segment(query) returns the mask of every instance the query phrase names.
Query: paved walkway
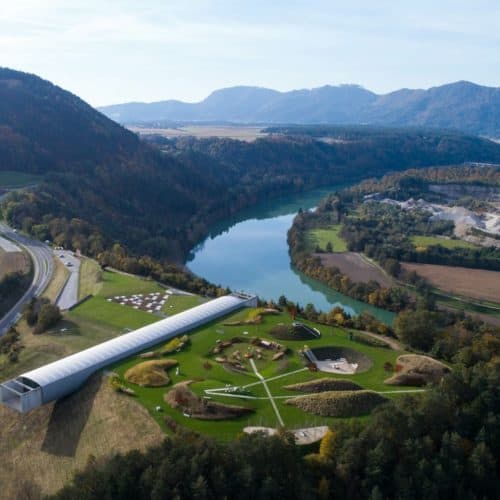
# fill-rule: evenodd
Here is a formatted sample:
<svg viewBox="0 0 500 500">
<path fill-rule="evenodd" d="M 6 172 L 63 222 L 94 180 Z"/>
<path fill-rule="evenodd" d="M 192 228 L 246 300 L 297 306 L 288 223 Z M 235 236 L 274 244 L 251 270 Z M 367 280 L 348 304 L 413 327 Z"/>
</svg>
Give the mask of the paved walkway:
<svg viewBox="0 0 500 500">
<path fill-rule="evenodd" d="M 265 379 L 264 378 L 257 370 L 254 360 L 251 357 L 249 360 L 253 370 L 257 377 L 261 380 L 270 401 L 272 405 L 276 415 L 281 427 L 284 427 L 284 422 L 280 414 L 276 404 L 270 391 Z"/>
</svg>

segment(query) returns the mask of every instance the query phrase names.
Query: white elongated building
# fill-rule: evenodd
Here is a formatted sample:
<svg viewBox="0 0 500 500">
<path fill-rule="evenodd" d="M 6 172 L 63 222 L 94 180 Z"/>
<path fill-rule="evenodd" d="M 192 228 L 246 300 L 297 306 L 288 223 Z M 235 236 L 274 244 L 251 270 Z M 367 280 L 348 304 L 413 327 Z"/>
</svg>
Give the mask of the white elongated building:
<svg viewBox="0 0 500 500">
<path fill-rule="evenodd" d="M 255 307 L 257 303 L 257 296 L 235 293 L 208 302 L 118 337 L 23 374 L 13 379 L 0 384 L 0 402 L 18 411 L 23 413 L 52 401 L 59 399 L 75 391 L 94 373 L 100 369 L 151 347 L 244 307 Z"/>
</svg>

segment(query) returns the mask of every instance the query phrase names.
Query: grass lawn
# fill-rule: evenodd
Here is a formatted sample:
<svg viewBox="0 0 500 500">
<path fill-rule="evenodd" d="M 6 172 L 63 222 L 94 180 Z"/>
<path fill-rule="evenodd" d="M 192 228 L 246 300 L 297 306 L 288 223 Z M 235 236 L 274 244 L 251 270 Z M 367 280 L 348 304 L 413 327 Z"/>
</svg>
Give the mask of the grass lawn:
<svg viewBox="0 0 500 500">
<path fill-rule="evenodd" d="M 0 187 L 5 189 L 10 188 L 17 188 L 34 184 L 40 181 L 41 177 L 39 176 L 23 172 L 15 171 L 0 171 Z"/>
<path fill-rule="evenodd" d="M 82 257 L 81 262 L 79 278 L 79 285 L 78 298 L 81 299 L 89 295 L 95 295 L 99 293 L 103 284 L 103 273 L 98 263 L 93 259 Z"/>
<path fill-rule="evenodd" d="M 157 321 L 161 318 L 145 311 L 138 310 L 112 302 L 108 302 L 105 298 L 98 296 L 89 299 L 68 313 L 67 318 L 77 320 L 80 318 L 90 318 L 94 321 L 116 329 L 123 330 L 128 329 L 132 330 Z"/>
<path fill-rule="evenodd" d="M 207 300 L 197 295 L 170 295 L 168 299 L 163 308 L 163 311 L 169 316 L 183 311 L 204 303 Z"/>
<path fill-rule="evenodd" d="M 341 238 L 340 234 L 341 225 L 339 224 L 326 229 L 315 229 L 307 231 L 306 240 L 309 251 L 313 251 L 319 246 L 324 251 L 326 251 L 327 242 L 331 242 L 334 252 L 342 252 L 347 251 L 346 242 Z"/>
<path fill-rule="evenodd" d="M 62 262 L 58 259 L 53 257 L 54 265 L 54 273 L 51 280 L 49 284 L 42 295 L 43 296 L 54 302 L 64 286 L 69 276 L 70 272 Z"/>
<path fill-rule="evenodd" d="M 212 352 L 217 339 L 226 340 L 236 336 L 250 340 L 234 347 L 245 353 L 252 337 L 272 338 L 268 333 L 271 327 L 279 323 L 290 323 L 291 319 L 287 315 L 265 316 L 261 325 L 227 326 L 224 322 L 242 320 L 248 318 L 248 310 L 242 310 L 229 317 L 197 329 L 189 335 L 190 343 L 183 351 L 167 356 L 179 362 L 179 375 L 175 375 L 175 369 L 168 371 L 172 381 L 169 386 L 158 388 L 146 388 L 125 382 L 126 386 L 131 388 L 137 393 L 137 399 L 149 412 L 164 430 L 168 432 L 164 419 L 165 415 L 171 416 L 178 424 L 223 440 L 233 439 L 247 425 L 277 426 L 277 417 L 261 383 L 249 387 L 247 395 L 264 399 L 245 399 L 209 394 L 214 401 L 254 408 L 255 413 L 231 420 L 211 421 L 192 419 L 184 416 L 180 411 L 170 408 L 163 398 L 175 383 L 188 380 L 194 381 L 189 387 L 202 397 L 205 389 L 221 388 L 227 384 L 240 386 L 260 382 L 246 361 L 247 371 L 243 373 L 230 371 L 215 361 Z M 354 381 L 365 388 L 380 391 L 403 389 L 384 385 L 383 381 L 391 375 L 384 371 L 384 363 L 389 362 L 394 364 L 398 355 L 405 353 L 383 348 L 377 348 L 349 340 L 347 331 L 320 325 L 321 338 L 307 341 L 278 341 L 290 348 L 285 360 L 271 361 L 271 354 L 264 353 L 265 360 L 256 360 L 257 369 L 266 379 L 286 374 L 284 377 L 269 381 L 268 384 L 286 426 L 292 428 L 317 425 L 332 424 L 339 419 L 318 417 L 291 406 L 284 404 L 285 398 L 300 395 L 282 388 L 286 385 L 324 377 L 346 378 Z M 297 352 L 306 342 L 309 347 L 332 345 L 353 348 L 369 356 L 374 365 L 366 372 L 352 375 L 336 375 L 304 370 L 304 365 Z M 135 356 L 115 365 L 112 369 L 122 377 L 127 370 L 143 360 Z M 208 360 L 211 366 L 208 370 L 204 365 Z M 160 413 L 155 410 L 158 405 L 163 409 Z M 303 370 L 298 373 L 289 373 L 297 370 Z M 224 352 L 229 354 L 233 347 Z"/>
<path fill-rule="evenodd" d="M 411 239 L 412 243 L 417 247 L 422 247 L 426 248 L 430 246 L 439 245 L 449 249 L 458 248 L 478 248 L 478 246 L 466 241 L 457 239 L 450 239 L 442 237 L 436 236 L 412 236 Z"/>
<path fill-rule="evenodd" d="M 105 271 L 102 276 L 102 288 L 99 293 L 102 297 L 109 297 L 117 295 L 126 295 L 133 294 L 159 292 L 165 290 L 152 280 L 147 279 L 115 272 Z"/>
</svg>

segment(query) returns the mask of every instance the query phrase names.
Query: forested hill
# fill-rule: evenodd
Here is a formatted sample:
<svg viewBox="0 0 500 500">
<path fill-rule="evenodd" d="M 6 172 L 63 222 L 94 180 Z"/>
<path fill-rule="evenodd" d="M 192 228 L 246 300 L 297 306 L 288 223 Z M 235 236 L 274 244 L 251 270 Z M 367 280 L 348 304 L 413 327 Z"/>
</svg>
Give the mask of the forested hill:
<svg viewBox="0 0 500 500">
<path fill-rule="evenodd" d="M 402 89 L 386 94 L 379 95 L 356 85 L 325 86 L 317 88 L 280 92 L 265 88 L 242 86 L 216 90 L 205 99 L 195 104 L 172 100 L 148 103 L 137 102 L 104 106 L 100 108 L 105 114 L 121 123 L 164 121 L 197 122 L 221 122 L 281 124 L 287 123 L 306 124 L 366 124 L 390 126 L 413 126 L 455 129 L 491 137 L 500 137 L 500 88 L 482 86 L 466 81 L 461 81 L 426 89 Z"/>
<path fill-rule="evenodd" d="M 73 95 L 35 76 L 0 68 L 0 170 L 13 170 L 43 174 L 43 180 L 34 191 L 12 194 L 2 205 L 2 214 L 9 222 L 30 232 L 40 239 L 49 239 L 95 256 L 112 248 L 118 256 L 123 252 L 112 244 L 117 241 L 136 255 L 147 254 L 159 259 L 168 258 L 182 259 L 190 248 L 207 234 L 209 224 L 244 207 L 270 197 L 316 186 L 357 180 L 394 170 L 467 161 L 500 161 L 500 145 L 477 138 L 451 133 L 412 131 L 393 131 L 389 133 L 370 133 L 354 141 L 329 143 L 302 135 L 271 136 L 251 143 L 218 139 L 168 141 L 162 151 L 141 141 L 133 134 L 110 120 Z"/>
</svg>

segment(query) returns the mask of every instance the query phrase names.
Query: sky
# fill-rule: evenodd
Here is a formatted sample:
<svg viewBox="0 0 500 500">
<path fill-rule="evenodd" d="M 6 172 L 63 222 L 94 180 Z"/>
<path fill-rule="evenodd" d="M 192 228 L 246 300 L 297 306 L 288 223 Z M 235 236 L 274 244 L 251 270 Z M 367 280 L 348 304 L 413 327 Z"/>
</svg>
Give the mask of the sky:
<svg viewBox="0 0 500 500">
<path fill-rule="evenodd" d="M 500 86 L 500 0 L 390 0 L 317 0 L 181 0 L 0 0 L 0 65 L 36 74 L 80 96 L 94 106 L 125 102 L 176 99 L 192 102 L 201 100 L 215 89 L 237 85 L 253 85 L 273 88 L 281 91 L 355 82 L 380 94 L 401 88 L 426 88 L 459 80 L 469 80 L 483 85 Z"/>
</svg>

